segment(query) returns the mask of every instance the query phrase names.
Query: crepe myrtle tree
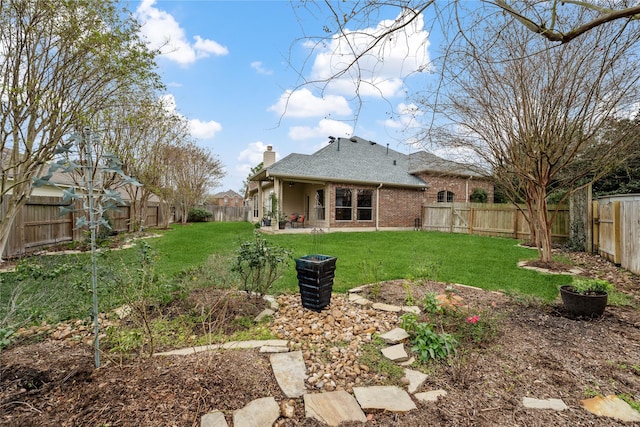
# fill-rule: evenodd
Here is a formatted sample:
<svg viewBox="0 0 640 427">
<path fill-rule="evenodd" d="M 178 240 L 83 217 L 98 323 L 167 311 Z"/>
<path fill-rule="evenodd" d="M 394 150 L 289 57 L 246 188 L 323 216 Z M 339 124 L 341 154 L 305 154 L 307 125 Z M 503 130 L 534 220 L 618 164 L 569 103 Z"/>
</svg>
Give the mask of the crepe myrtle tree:
<svg viewBox="0 0 640 427">
<path fill-rule="evenodd" d="M 6 209 L 0 217 L 0 258 L 3 253 L 15 218 L 32 193 L 32 182 L 54 156 L 63 138 L 90 121 L 93 114 L 109 106 L 113 101 L 113 95 L 141 84 L 160 85 L 160 78 L 155 72 L 154 52 L 148 50 L 139 33 L 139 23 L 114 0 L 1 0 L 0 7 L 0 193 Z"/>
<path fill-rule="evenodd" d="M 35 187 L 47 184 L 57 186 L 55 182 L 50 181 L 56 171 L 60 171 L 72 175 L 78 186 L 63 190 L 63 197 L 61 209 L 61 215 L 75 210 L 76 201 L 81 201 L 82 205 L 75 224 L 78 229 L 88 227 L 90 233 L 91 261 L 91 279 L 92 283 L 95 363 L 96 368 L 100 367 L 98 281 L 96 249 L 96 240 L 99 227 L 112 228 L 103 215 L 110 209 L 117 209 L 118 204 L 124 204 L 118 189 L 127 186 L 141 186 L 136 180 L 125 175 L 122 169 L 122 164 L 115 156 L 95 148 L 101 145 L 100 135 L 87 127 L 81 132 L 73 133 L 67 141 L 59 146 L 55 153 L 61 157 L 56 161 L 52 162 L 46 175 L 33 181 Z"/>
<path fill-rule="evenodd" d="M 438 141 L 445 148 L 467 153 L 478 162 L 487 167 L 512 203 L 524 202 L 523 210 L 539 252 L 539 259 L 544 262 L 551 262 L 551 228 L 560 205 L 574 192 L 600 178 L 630 155 L 633 140 L 630 136 L 638 133 L 638 126 L 619 127 L 615 135 L 610 132 L 610 121 L 617 116 L 637 113 L 637 101 L 640 96 L 640 75 L 636 71 L 640 49 L 640 32 L 628 31 L 624 23 L 597 27 L 568 43 L 553 47 L 551 41 L 531 33 L 523 34 L 519 23 L 509 20 L 508 15 L 467 35 L 467 41 L 450 46 L 447 63 L 443 72 L 448 87 L 440 92 L 439 106 L 427 93 L 415 100 L 425 109 L 435 107 L 443 125 L 423 128 L 422 140 Z M 555 209 L 549 213 L 548 198 L 557 189 L 566 190 Z"/>
</svg>

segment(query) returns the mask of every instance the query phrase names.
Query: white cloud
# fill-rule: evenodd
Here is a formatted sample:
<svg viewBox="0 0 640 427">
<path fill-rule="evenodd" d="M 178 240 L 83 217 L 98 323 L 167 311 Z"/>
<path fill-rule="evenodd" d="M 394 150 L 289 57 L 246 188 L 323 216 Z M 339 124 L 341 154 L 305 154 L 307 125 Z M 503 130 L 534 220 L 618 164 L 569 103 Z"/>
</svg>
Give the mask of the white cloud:
<svg viewBox="0 0 640 427">
<path fill-rule="evenodd" d="M 418 106 L 412 103 L 408 104 L 400 103 L 397 108 L 398 114 L 393 118 L 385 120 L 384 123 L 385 127 L 394 129 L 405 130 L 411 128 L 421 127 L 421 123 L 417 119 L 425 113 L 420 110 Z"/>
<path fill-rule="evenodd" d="M 237 158 L 238 162 L 235 167 L 238 174 L 244 178 L 250 173 L 251 169 L 263 161 L 263 154 L 266 150 L 269 144 L 266 144 L 261 141 L 256 141 L 258 142 L 249 143 L 245 149 L 241 151 Z M 276 153 L 276 161 L 277 159 L 277 151 Z"/>
<path fill-rule="evenodd" d="M 200 139 L 210 139 L 214 138 L 215 134 L 222 130 L 222 125 L 218 122 L 212 120 L 210 121 L 202 121 L 198 119 L 188 119 L 190 132 L 193 137 Z M 177 106 L 175 98 L 172 94 L 166 94 L 161 97 L 161 100 L 166 111 L 174 113 L 183 117 L 177 110 Z"/>
<path fill-rule="evenodd" d="M 189 119 L 189 124 L 191 135 L 199 139 L 212 139 L 216 133 L 222 130 L 222 125 L 214 120 L 204 122 L 198 119 Z"/>
<path fill-rule="evenodd" d="M 347 68 L 354 62 L 357 55 L 363 54 L 358 60 L 358 64 L 342 77 L 333 80 L 329 85 L 330 90 L 343 94 L 354 94 L 358 84 L 359 95 L 377 97 L 387 97 L 400 95 L 402 79 L 413 73 L 430 69 L 430 59 L 427 49 L 430 45 L 428 32 L 424 30 L 424 17 L 420 15 L 412 21 L 407 23 L 401 13 L 398 17 L 401 25 L 406 23 L 405 27 L 384 38 L 382 42 L 366 53 L 362 53 L 374 39 L 389 31 L 394 25 L 394 20 L 381 21 L 376 28 L 366 28 L 355 31 L 345 30 L 344 34 L 334 36 L 330 43 L 316 56 L 311 74 L 311 80 L 326 80 Z"/>
<path fill-rule="evenodd" d="M 198 35 L 194 36 L 194 44 L 188 40 L 184 30 L 172 15 L 154 6 L 157 0 L 143 0 L 136 10 L 135 16 L 141 24 L 141 32 L 151 49 L 159 49 L 163 57 L 183 65 L 191 64 L 197 60 L 212 55 L 225 55 L 229 53 L 227 48 L 212 40 L 204 39 Z"/>
<path fill-rule="evenodd" d="M 272 75 L 274 71 L 265 68 L 263 63 L 260 61 L 255 61 L 250 64 L 251 68 L 255 70 L 259 74 L 268 75 Z"/>
<path fill-rule="evenodd" d="M 293 140 L 302 140 L 316 138 L 320 138 L 324 139 L 329 137 L 327 136 L 346 137 L 352 135 L 353 131 L 352 126 L 346 123 L 334 120 L 322 119 L 316 127 L 302 126 L 297 126 L 291 127 L 288 133 L 289 138 Z"/>
<path fill-rule="evenodd" d="M 281 95 L 277 103 L 268 108 L 268 110 L 287 117 L 326 117 L 334 114 L 340 116 L 348 116 L 353 113 L 347 101 L 343 96 L 329 95 L 321 98 L 314 95 L 309 89 L 304 88 L 296 91 L 288 90 Z"/>
</svg>

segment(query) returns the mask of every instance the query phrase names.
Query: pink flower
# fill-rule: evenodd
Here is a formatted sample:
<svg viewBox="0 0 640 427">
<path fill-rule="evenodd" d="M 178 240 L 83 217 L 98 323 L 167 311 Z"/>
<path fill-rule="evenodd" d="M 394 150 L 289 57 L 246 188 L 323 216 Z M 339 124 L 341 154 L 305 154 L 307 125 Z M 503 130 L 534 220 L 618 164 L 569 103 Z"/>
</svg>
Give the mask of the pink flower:
<svg viewBox="0 0 640 427">
<path fill-rule="evenodd" d="M 479 320 L 479 315 L 474 315 L 476 316 L 471 316 L 466 318 L 466 321 L 471 324 L 476 324 Z"/>
</svg>

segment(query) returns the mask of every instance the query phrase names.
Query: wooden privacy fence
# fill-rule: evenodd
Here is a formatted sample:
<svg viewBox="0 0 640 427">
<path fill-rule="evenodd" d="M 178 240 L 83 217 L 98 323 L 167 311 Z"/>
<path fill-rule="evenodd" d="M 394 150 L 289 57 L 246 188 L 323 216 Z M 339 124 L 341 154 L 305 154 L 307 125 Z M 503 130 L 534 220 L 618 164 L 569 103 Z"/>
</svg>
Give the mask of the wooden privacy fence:
<svg viewBox="0 0 640 427">
<path fill-rule="evenodd" d="M 59 197 L 32 196 L 24 207 L 18 213 L 14 221 L 4 252 L 2 256 L 6 258 L 17 257 L 37 250 L 42 247 L 68 242 L 82 240 L 82 230 L 75 227 L 77 217 L 84 214 L 80 212 L 70 212 L 60 216 L 60 207 L 64 205 Z M 108 213 L 113 229 L 120 232 L 128 231 L 130 219 L 130 206 L 121 206 L 116 210 L 110 210 Z M 147 213 L 145 226 L 150 227 L 159 225 L 159 207 L 156 203 L 147 207 Z M 8 198 L 3 198 L 0 208 L 0 215 L 4 216 L 7 211 Z M 82 201 L 76 201 L 76 210 L 81 209 Z"/>
<path fill-rule="evenodd" d="M 236 207 L 232 206 L 228 206 L 206 205 L 205 209 L 213 213 L 213 215 L 210 221 L 223 222 L 240 222 L 249 220 L 249 214 L 251 211 L 251 207 L 239 206 Z"/>
<path fill-rule="evenodd" d="M 640 199 L 630 198 L 622 198 L 617 200 L 610 198 L 606 198 L 593 201 L 593 250 L 614 263 L 636 274 L 640 274 Z"/>
<path fill-rule="evenodd" d="M 499 204 L 461 203 L 436 203 L 423 206 L 422 219 L 422 229 L 455 233 L 463 233 L 522 239 L 530 239 L 530 230 L 523 214 L 515 206 Z M 552 240 L 559 242 L 565 242 L 569 237 L 569 209 L 561 207 L 552 226 Z M 550 205 L 548 213 L 552 214 L 555 208 Z"/>
</svg>

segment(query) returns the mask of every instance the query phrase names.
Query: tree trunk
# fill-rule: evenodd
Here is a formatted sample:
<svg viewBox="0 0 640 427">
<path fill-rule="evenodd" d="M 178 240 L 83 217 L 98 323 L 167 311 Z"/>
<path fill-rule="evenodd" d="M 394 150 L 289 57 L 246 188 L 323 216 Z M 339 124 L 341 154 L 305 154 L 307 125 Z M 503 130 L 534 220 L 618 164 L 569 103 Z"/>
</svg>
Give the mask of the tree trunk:
<svg viewBox="0 0 640 427">
<path fill-rule="evenodd" d="M 537 191 L 536 210 L 536 224 L 538 228 L 538 233 L 537 233 L 539 257 L 540 261 L 545 262 L 551 262 L 552 258 L 551 257 L 551 227 L 548 220 L 548 214 L 546 198 L 546 192 L 544 188 L 542 188 Z"/>
</svg>

